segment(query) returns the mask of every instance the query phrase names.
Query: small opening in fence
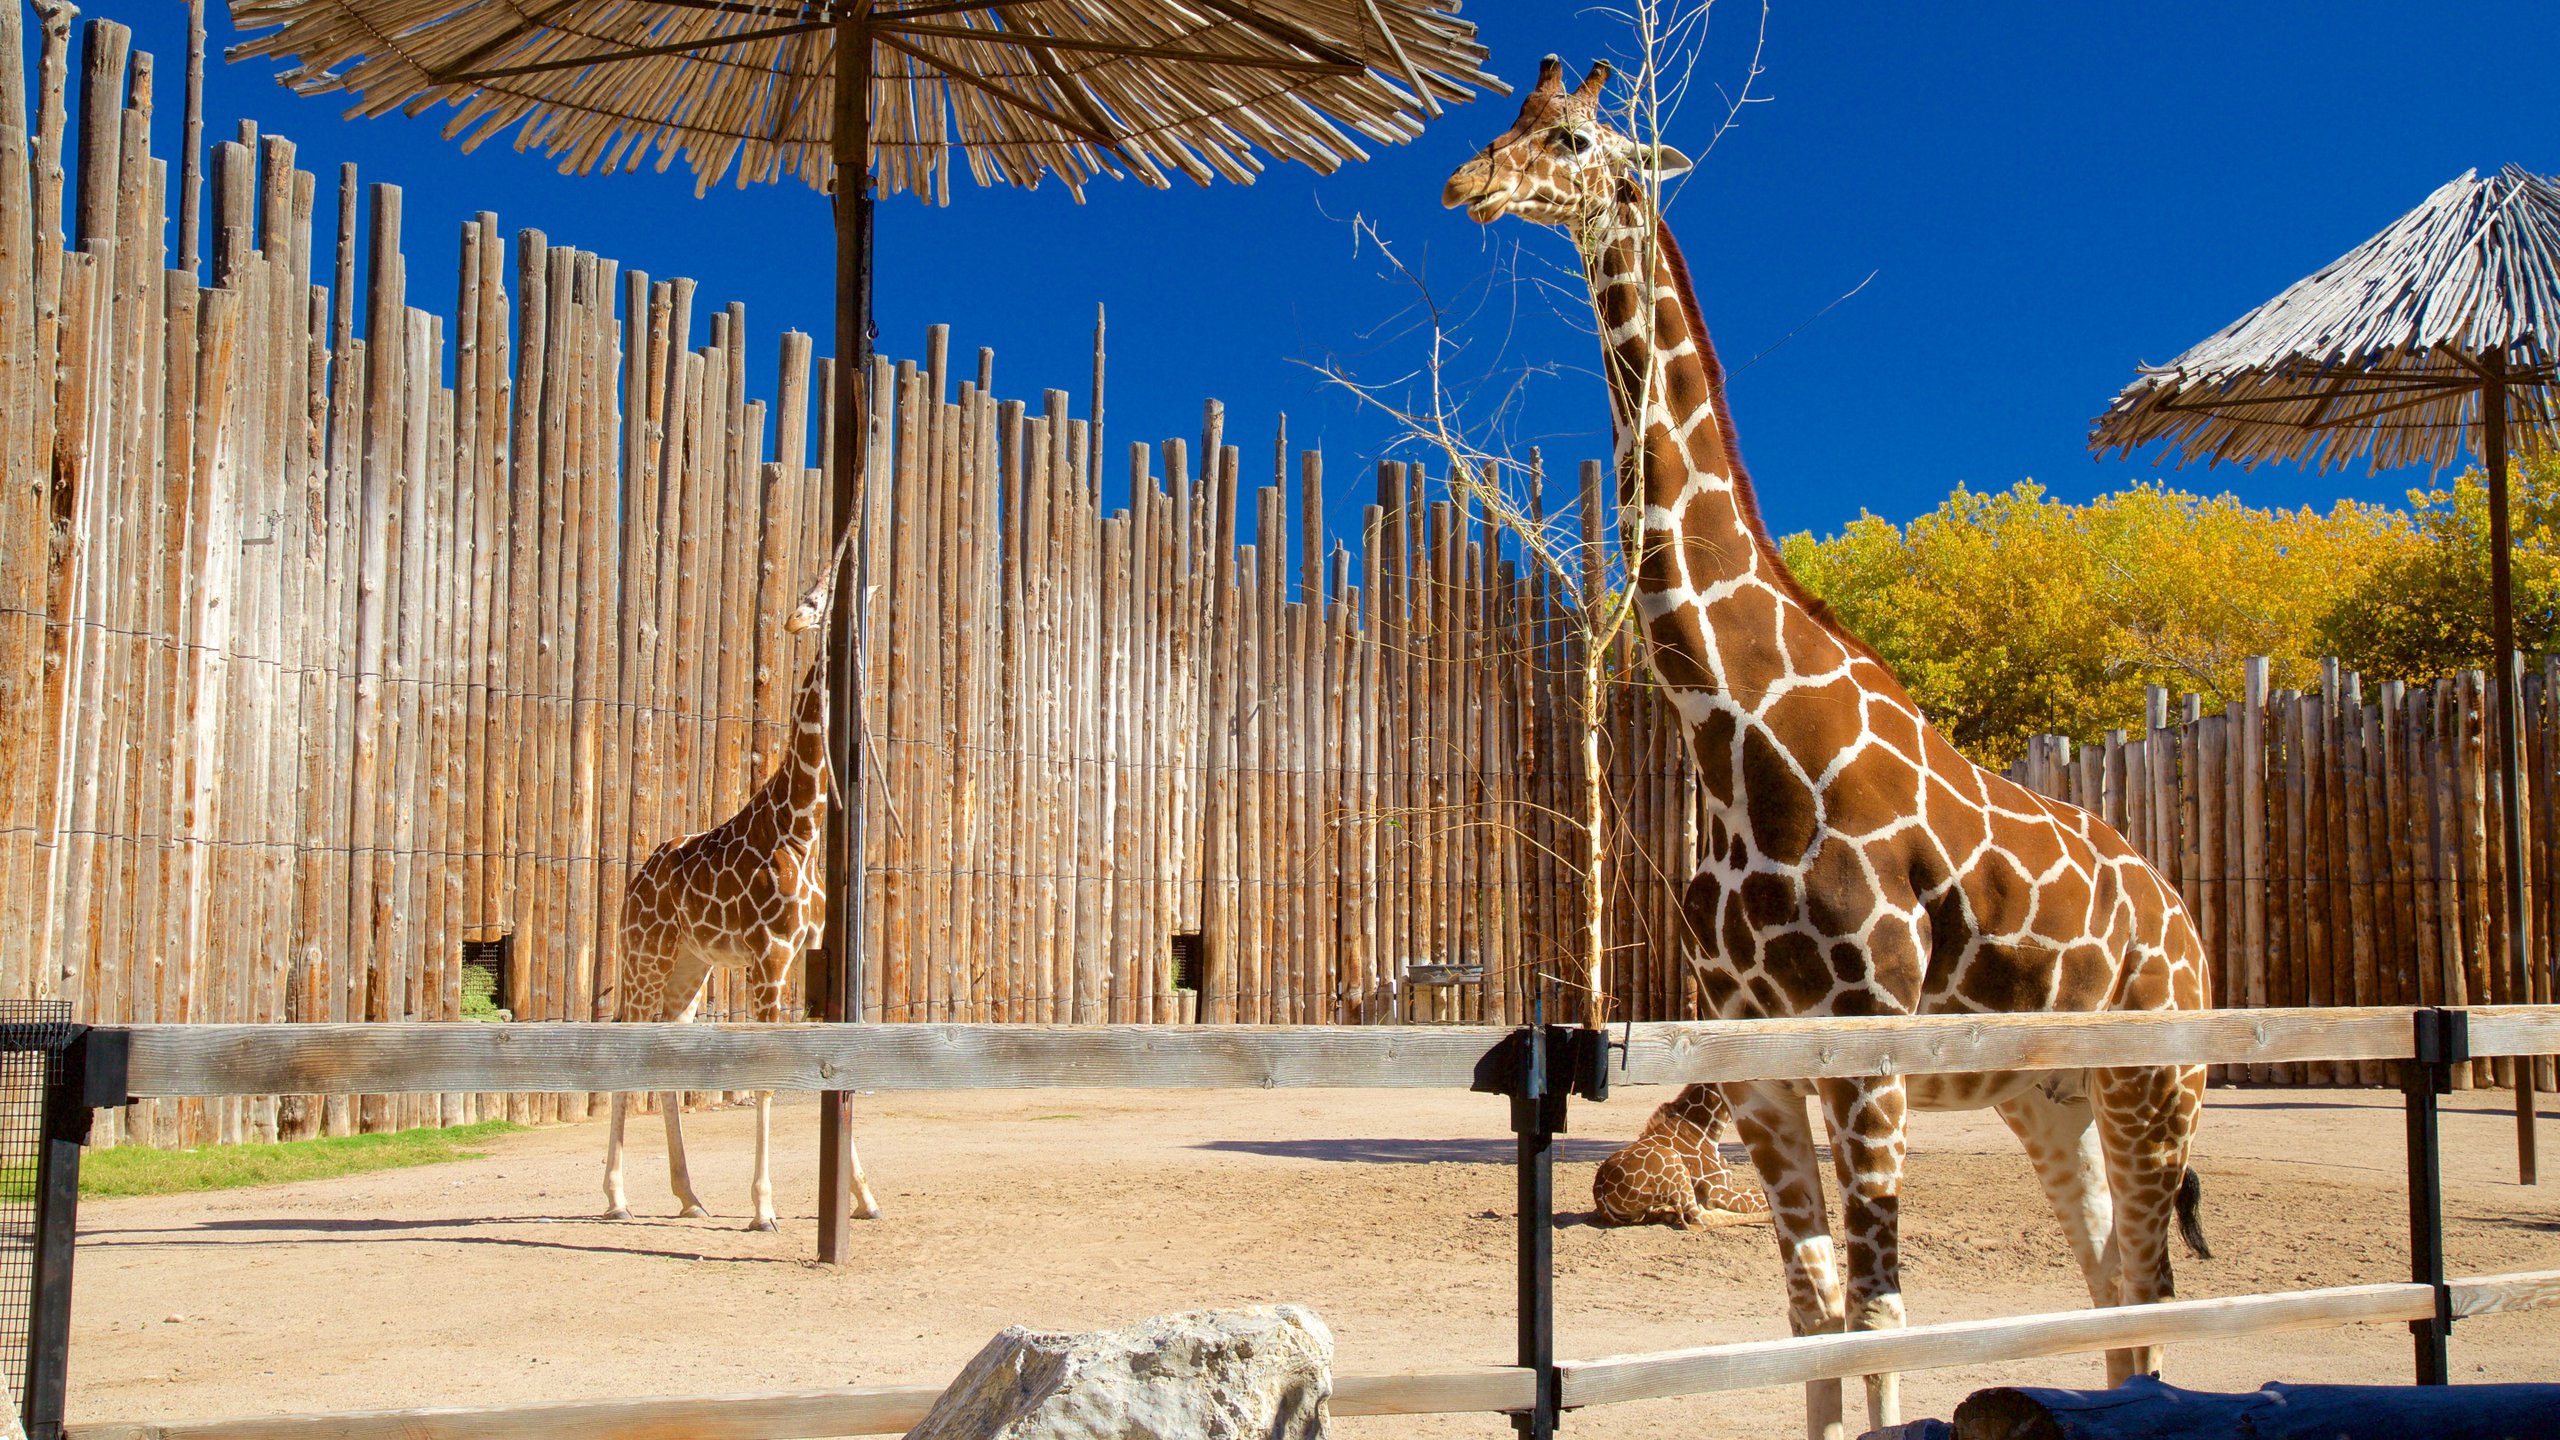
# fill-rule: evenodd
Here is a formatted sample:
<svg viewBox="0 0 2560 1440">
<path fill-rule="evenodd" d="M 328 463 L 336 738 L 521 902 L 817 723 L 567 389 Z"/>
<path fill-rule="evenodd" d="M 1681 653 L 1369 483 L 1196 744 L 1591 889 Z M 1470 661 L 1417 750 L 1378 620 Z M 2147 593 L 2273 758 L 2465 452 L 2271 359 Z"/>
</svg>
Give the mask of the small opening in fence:
<svg viewBox="0 0 2560 1440">
<path fill-rule="evenodd" d="M 465 940 L 462 949 L 462 972 L 461 1018 L 470 1021 L 504 1022 L 515 1018 L 503 1003 L 511 990 L 512 934 L 485 940 Z"/>
<path fill-rule="evenodd" d="M 1171 936 L 1174 987 L 1177 992 L 1196 992 L 1201 989 L 1203 962 L 1202 938 L 1198 932 L 1178 932 Z"/>
</svg>

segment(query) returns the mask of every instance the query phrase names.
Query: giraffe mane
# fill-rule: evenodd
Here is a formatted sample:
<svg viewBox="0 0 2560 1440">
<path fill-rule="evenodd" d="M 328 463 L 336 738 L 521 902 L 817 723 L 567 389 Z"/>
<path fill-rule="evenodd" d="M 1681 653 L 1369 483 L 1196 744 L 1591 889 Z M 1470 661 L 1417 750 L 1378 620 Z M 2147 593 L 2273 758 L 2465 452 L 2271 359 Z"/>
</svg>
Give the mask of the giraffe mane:
<svg viewBox="0 0 2560 1440">
<path fill-rule="evenodd" d="M 1704 369 L 1717 432 L 1739 503 L 1740 512 L 1757 550 L 1782 591 L 1836 639 L 1852 651 L 1883 664 L 1881 654 L 1844 624 L 1827 602 L 1812 592 L 1785 562 L 1766 525 L 1757 501 L 1756 486 L 1741 456 L 1726 392 L 1726 374 L 1696 299 L 1689 269 L 1669 226 L 1656 213 L 1653 232 L 1660 242 Z"/>
</svg>

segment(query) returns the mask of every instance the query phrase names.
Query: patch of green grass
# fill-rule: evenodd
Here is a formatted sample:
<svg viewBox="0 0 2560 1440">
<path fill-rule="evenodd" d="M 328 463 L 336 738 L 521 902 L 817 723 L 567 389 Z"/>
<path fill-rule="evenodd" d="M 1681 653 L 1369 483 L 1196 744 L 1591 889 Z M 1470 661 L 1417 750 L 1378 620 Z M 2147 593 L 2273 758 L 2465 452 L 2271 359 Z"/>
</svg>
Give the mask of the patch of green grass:
<svg viewBox="0 0 2560 1440">
<path fill-rule="evenodd" d="M 513 1020 L 512 1012 L 496 1003 L 496 973 L 488 966 L 472 964 L 463 968 L 460 1018 L 467 1021 L 482 1022 L 507 1022 Z"/>
<path fill-rule="evenodd" d="M 512 1122 L 495 1120 L 444 1129 L 423 1128 L 396 1132 L 275 1143 L 216 1146 L 180 1151 L 124 1146 L 88 1152 L 81 1163 L 81 1191 L 85 1197 L 97 1198 L 176 1194 L 319 1179 L 358 1173 L 481 1158 L 487 1153 L 469 1146 L 528 1128 Z"/>
</svg>

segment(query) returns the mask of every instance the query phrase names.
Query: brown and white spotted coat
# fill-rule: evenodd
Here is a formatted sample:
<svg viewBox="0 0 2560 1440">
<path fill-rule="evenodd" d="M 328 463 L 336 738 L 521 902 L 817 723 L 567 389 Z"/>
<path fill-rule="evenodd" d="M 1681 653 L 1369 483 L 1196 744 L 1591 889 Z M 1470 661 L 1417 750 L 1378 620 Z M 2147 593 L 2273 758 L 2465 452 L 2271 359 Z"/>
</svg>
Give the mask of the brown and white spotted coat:
<svg viewBox="0 0 2560 1440">
<path fill-rule="evenodd" d="M 1657 1108 L 1635 1140 L 1603 1160 L 1595 1172 L 1593 1190 L 1597 1219 L 1607 1225 L 1629 1225 L 1666 1222 L 1684 1229 L 1711 1228 L 1753 1223 L 1767 1218 L 1770 1207 L 1755 1180 L 1737 1180 L 1721 1155 L 1718 1139 L 1731 1114 L 1721 1087 L 1698 1082 Z"/>
<path fill-rule="evenodd" d="M 622 954 L 615 1019 L 639 1022 L 690 1022 L 712 968 L 743 968 L 750 976 L 753 1012 L 758 1022 L 780 1022 L 791 968 L 822 938 L 826 900 L 821 845 L 830 788 L 826 746 L 828 707 L 823 642 L 795 695 L 792 741 L 774 772 L 738 813 L 711 829 L 665 842 L 633 873 L 622 913 Z M 750 1230 L 776 1229 L 770 1173 L 771 1091 L 756 1093 L 757 1139 Z M 681 1095 L 659 1095 L 666 1128 L 671 1185 L 686 1217 L 708 1214 L 690 1180 L 681 1133 Z M 616 1093 L 612 1105 L 605 1179 L 609 1218 L 628 1218 L 622 1163 L 628 1095 Z M 784 622 L 787 634 L 823 626 L 845 547 L 840 541 L 835 560 Z M 880 1211 L 856 1155 L 851 1173 L 858 1217 L 875 1219 Z"/>
<path fill-rule="evenodd" d="M 2195 1009 L 2207 1005 L 2198 935 L 2173 889 L 2113 831 L 2078 808 L 2042 797 L 1967 761 L 1930 725 L 1881 659 L 1843 627 L 1788 571 L 1761 522 L 1725 407 L 1723 379 L 1679 252 L 1637 175 L 1687 168 L 1675 151 L 1635 143 L 1600 120 L 1605 64 L 1569 93 L 1551 56 L 1513 127 L 1452 175 L 1442 197 L 1484 223 L 1506 213 L 1568 230 L 1583 260 L 1603 341 L 1638 602 L 1654 671 L 1683 722 L 1704 792 L 1707 854 L 1685 895 L 1693 961 L 1718 1018 Z M 1773 1206 L 1797 1333 L 1899 1327 L 1903 1322 L 1897 1234 L 1907 1108 L 1996 1107 L 2024 1143 L 2098 1304 L 2143 1303 L 2171 1294 L 2166 1238 L 2203 1092 L 2202 1068 L 2141 1068 L 2080 1073 L 1940 1076 L 1730 1087 L 1738 1121 Z M 1836 1255 L 1803 1096 L 1819 1091 L 1843 1194 L 1845 1257 Z M 1808 1387 L 1811 1433 L 1840 1434 L 1838 1384 Z M 1894 1376 L 1868 1378 L 1870 1418 L 1890 1425 L 1899 1406 Z M 2157 1366 L 2153 1350 L 2111 1353 L 2110 1381 Z"/>
</svg>

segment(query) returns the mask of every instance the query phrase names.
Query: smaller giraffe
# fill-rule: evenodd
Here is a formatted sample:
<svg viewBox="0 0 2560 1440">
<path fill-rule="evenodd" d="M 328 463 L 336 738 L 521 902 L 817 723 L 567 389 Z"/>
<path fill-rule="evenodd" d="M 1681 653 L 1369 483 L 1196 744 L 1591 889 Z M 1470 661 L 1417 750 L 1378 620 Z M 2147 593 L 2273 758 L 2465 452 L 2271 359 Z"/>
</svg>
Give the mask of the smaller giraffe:
<svg viewBox="0 0 2560 1440">
<path fill-rule="evenodd" d="M 1681 1229 L 1715 1228 L 1765 1222 L 1769 1216 L 1768 1202 L 1757 1184 L 1737 1183 L 1721 1155 L 1716 1141 L 1731 1115 L 1722 1089 L 1712 1084 L 1691 1084 L 1655 1111 L 1636 1140 L 1602 1161 L 1594 1178 L 1593 1193 L 1600 1223 L 1616 1226 L 1665 1221 Z"/>
<path fill-rule="evenodd" d="M 756 1019 L 768 1024 L 784 1020 L 784 991 L 791 969 L 822 938 L 827 900 L 820 846 L 831 784 L 826 748 L 828 717 L 825 646 L 799 682 L 790 741 L 773 773 L 739 812 L 709 830 L 663 843 L 634 874 L 625 897 L 617 1019 L 633 1022 L 690 1022 L 713 967 L 744 968 L 751 977 Z M 757 1130 L 750 1230 L 776 1230 L 770 1173 L 772 1091 L 756 1091 Z M 690 1180 L 681 1130 L 681 1094 L 661 1094 L 672 1188 L 687 1218 L 708 1214 Z M 853 532 L 849 527 L 825 570 L 785 621 L 785 632 L 825 631 L 837 575 Z M 629 1219 L 622 1167 L 628 1095 L 616 1092 L 612 1101 L 605 1180 L 608 1219 Z M 851 1179 L 857 1218 L 877 1218 L 880 1209 L 855 1153 Z"/>
</svg>

